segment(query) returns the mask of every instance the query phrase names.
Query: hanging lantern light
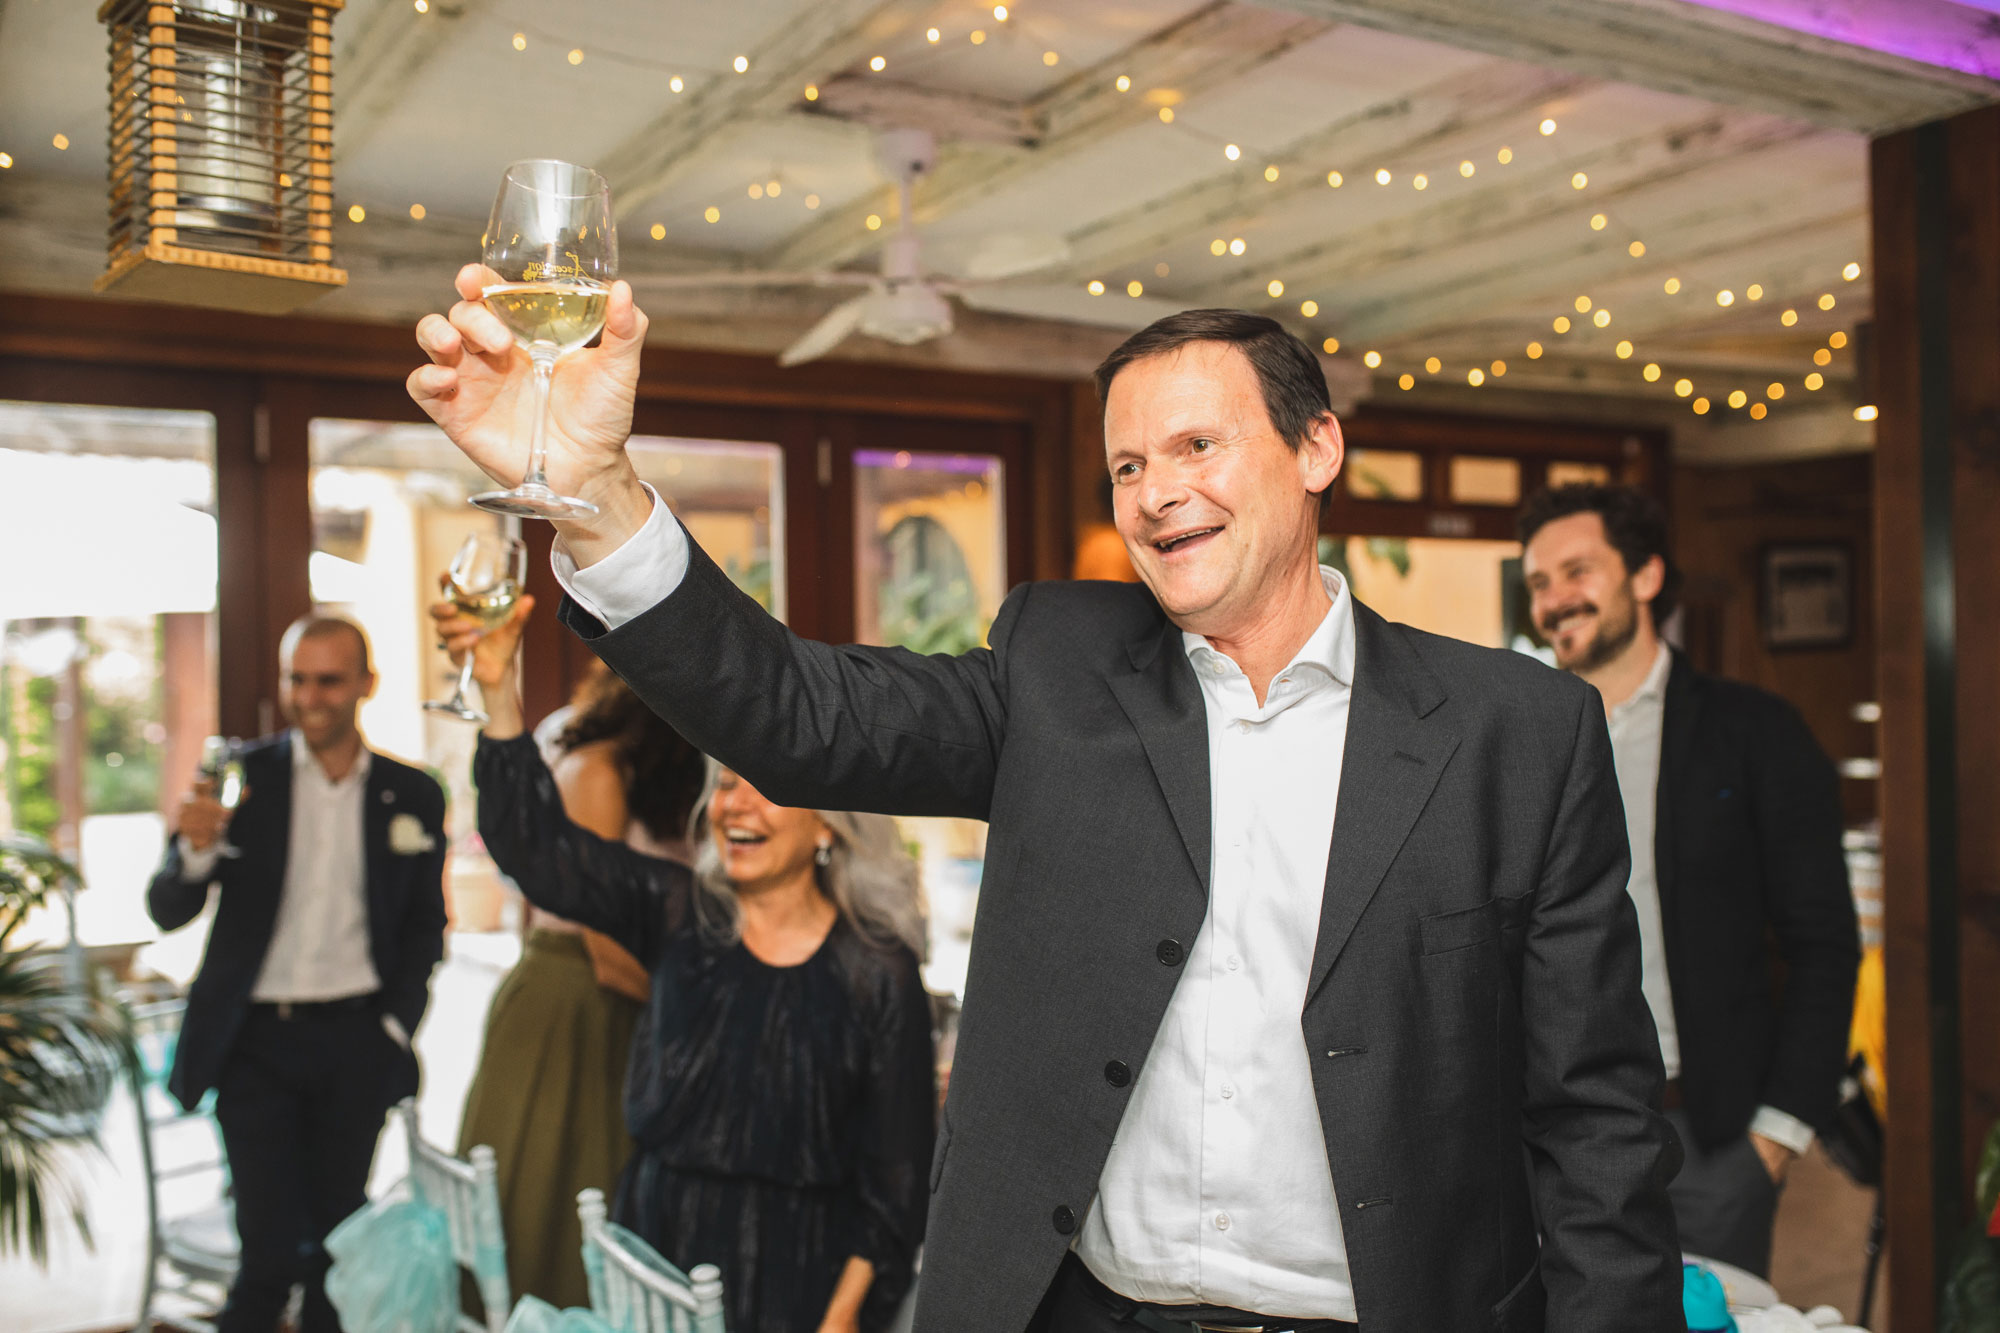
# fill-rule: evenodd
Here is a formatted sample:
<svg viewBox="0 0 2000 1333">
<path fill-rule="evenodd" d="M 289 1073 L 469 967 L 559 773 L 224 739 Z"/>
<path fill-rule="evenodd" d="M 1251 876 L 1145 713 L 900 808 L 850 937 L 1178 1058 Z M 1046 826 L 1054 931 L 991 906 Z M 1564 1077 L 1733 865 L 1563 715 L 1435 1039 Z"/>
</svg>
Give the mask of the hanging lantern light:
<svg viewBox="0 0 2000 1333">
<path fill-rule="evenodd" d="M 258 313 L 286 313 L 347 282 L 346 272 L 332 265 L 332 18 L 343 0 L 108 0 L 98 12 L 110 39 L 110 265 L 94 286 L 101 293 Z"/>
</svg>

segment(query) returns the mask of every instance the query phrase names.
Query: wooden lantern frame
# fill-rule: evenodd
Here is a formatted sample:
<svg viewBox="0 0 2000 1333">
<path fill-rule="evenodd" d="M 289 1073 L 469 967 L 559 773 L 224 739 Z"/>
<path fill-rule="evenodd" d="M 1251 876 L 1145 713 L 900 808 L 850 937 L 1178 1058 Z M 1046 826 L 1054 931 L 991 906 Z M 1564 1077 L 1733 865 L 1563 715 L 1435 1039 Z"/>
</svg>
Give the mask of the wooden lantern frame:
<svg viewBox="0 0 2000 1333">
<path fill-rule="evenodd" d="M 344 0 L 106 0 L 97 14 L 110 36 L 109 265 L 93 286 L 101 293 L 258 313 L 289 313 L 348 280 L 332 262 L 332 19 Z"/>
</svg>

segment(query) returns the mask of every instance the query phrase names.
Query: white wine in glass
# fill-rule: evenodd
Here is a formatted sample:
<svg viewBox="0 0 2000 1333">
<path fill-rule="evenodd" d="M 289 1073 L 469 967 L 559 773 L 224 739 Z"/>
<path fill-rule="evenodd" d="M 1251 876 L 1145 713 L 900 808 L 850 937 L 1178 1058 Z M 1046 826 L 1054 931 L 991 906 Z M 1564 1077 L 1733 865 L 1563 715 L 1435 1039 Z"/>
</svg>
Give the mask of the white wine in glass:
<svg viewBox="0 0 2000 1333">
<path fill-rule="evenodd" d="M 532 434 L 524 480 L 511 490 L 488 492 L 471 497 L 478 507 L 510 515 L 555 519 L 587 517 L 598 511 L 586 500 L 560 495 L 548 485 L 545 470 L 549 396 L 556 360 L 587 344 L 601 330 L 617 265 L 617 244 L 607 183 L 595 171 L 552 159 L 516 162 L 507 169 L 490 216 L 481 256 L 488 275 L 482 291 L 485 301 L 531 359 L 534 386 Z"/>
<path fill-rule="evenodd" d="M 488 533 L 475 533 L 465 537 L 447 572 L 447 594 L 460 610 L 479 619 L 489 632 L 505 623 L 517 603 L 526 578 L 526 547 L 521 541 Z M 472 683 L 474 659 L 468 650 L 451 700 L 425 702 L 424 708 L 483 724 L 488 720 L 485 714 L 472 707 L 467 695 Z"/>
<path fill-rule="evenodd" d="M 233 813 L 238 807 L 247 791 L 243 764 L 240 757 L 241 743 L 234 738 L 211 736 L 204 740 L 200 772 L 212 785 L 212 796 L 224 809 Z M 227 842 L 226 833 L 219 847 L 219 854 L 227 859 L 240 856 L 240 850 Z"/>
</svg>

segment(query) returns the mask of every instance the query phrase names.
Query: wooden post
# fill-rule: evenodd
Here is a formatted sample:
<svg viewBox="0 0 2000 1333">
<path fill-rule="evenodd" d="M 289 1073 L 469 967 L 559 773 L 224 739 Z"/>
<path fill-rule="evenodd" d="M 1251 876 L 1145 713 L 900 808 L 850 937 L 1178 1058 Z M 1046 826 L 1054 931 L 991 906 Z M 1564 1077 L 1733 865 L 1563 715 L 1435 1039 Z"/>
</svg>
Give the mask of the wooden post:
<svg viewBox="0 0 2000 1333">
<path fill-rule="evenodd" d="M 1972 1158 L 2000 1103 L 2000 882 L 2000 682 L 2000 581 L 1989 537 L 2000 525 L 2000 108 L 1988 108 L 1879 139 L 1871 149 L 1878 408 L 1876 506 L 1888 1087 L 1886 1174 L 1891 1326 L 1907 1329 L 1935 1328 L 1940 1291 L 1968 1215 Z"/>
</svg>

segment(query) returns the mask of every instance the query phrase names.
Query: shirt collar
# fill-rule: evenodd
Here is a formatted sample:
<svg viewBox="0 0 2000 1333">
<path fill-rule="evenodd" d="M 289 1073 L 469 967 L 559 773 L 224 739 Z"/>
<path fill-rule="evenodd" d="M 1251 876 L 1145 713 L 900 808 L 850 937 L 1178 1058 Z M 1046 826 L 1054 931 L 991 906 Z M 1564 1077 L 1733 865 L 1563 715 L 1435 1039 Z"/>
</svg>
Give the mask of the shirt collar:
<svg viewBox="0 0 2000 1333">
<path fill-rule="evenodd" d="M 361 747 L 355 765 L 339 783 L 332 782 L 314 757 L 309 747 L 295 729 L 290 733 L 290 747 L 295 778 L 301 775 L 311 775 L 325 785 L 343 787 L 350 783 L 365 784 L 371 768 L 371 753 L 365 744 Z"/>
<path fill-rule="evenodd" d="M 1619 715 L 1643 705 L 1651 705 L 1663 699 L 1672 663 L 1672 653 L 1663 641 L 1658 648 L 1656 657 L 1645 678 L 1632 695 L 1613 708 L 1613 715 Z"/>
<path fill-rule="evenodd" d="M 1332 566 L 1320 565 L 1319 570 L 1323 585 L 1332 603 L 1326 615 L 1286 669 L 1302 665 L 1317 667 L 1343 685 L 1352 685 L 1356 657 L 1353 602 L 1343 578 Z M 1184 649 L 1191 661 L 1200 664 L 1211 659 L 1229 660 L 1214 648 L 1204 636 L 1183 630 Z"/>
</svg>

